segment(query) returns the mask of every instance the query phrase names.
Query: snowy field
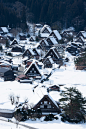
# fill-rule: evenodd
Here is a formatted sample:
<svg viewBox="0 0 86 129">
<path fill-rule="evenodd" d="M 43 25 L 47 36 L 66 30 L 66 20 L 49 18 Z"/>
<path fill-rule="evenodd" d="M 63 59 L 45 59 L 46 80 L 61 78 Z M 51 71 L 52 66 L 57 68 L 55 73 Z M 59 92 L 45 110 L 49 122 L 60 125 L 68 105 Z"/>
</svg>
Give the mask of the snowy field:
<svg viewBox="0 0 86 129">
<path fill-rule="evenodd" d="M 32 84 L 22 84 L 16 81 L 12 82 L 4 82 L 1 78 L 0 81 L 0 109 L 14 109 L 15 105 L 13 107 L 9 99 L 9 95 L 13 94 L 15 97 L 17 96 L 21 97 L 19 98 L 20 102 L 24 102 L 25 99 L 28 98 L 29 105 L 31 103 L 36 104 L 43 96 L 43 95 L 47 93 L 47 86 L 48 87 L 54 84 L 59 85 L 63 84 L 64 86 L 61 86 L 61 90 L 65 89 L 63 88 L 66 87 L 76 87 L 83 95 L 83 97 L 86 97 L 86 71 L 76 70 L 73 62 L 74 58 L 69 54 L 67 54 L 66 57 L 69 57 L 70 60 L 67 64 L 66 62 L 66 66 L 67 67 L 63 66 L 59 69 L 55 69 L 55 70 L 52 75 L 49 79 L 49 81 L 45 82 L 42 84 L 35 82 L 31 85 Z M 31 126 L 40 129 L 53 129 L 51 128 L 58 129 L 56 128 L 65 129 L 73 129 L 71 128 L 78 129 L 84 129 L 86 128 L 86 124 L 74 124 L 64 123 L 60 121 L 60 118 L 59 120 L 55 120 L 51 122 L 42 122 L 39 120 L 35 121 L 31 121 L 29 120 L 23 123 L 30 125 L 28 126 Z M 9 123 L 0 121 L 0 129 L 16 129 L 16 125 L 13 125 Z M 56 91 L 53 91 L 49 93 L 52 98 L 57 101 L 58 101 L 60 97 L 60 93 Z M 33 87 L 35 86 L 38 85 L 38 87 L 33 91 Z M 24 129 L 26 128 L 20 127 L 20 129 Z M 42 85 L 45 85 L 46 87 L 42 87 Z"/>
<path fill-rule="evenodd" d="M 3 121 L 0 120 L 0 129 L 24 129 L 26 128 L 19 125 L 18 124 L 18 128 L 16 128 L 16 124 L 11 123 Z"/>
</svg>

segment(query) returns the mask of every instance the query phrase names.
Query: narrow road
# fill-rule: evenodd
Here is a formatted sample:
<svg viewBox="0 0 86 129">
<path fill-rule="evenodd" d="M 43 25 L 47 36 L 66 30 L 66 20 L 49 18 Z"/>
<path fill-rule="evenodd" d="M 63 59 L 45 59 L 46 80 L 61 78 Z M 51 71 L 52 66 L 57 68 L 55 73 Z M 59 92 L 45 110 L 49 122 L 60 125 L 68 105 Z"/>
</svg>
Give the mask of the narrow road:
<svg viewBox="0 0 86 129">
<path fill-rule="evenodd" d="M 27 125 L 22 124 L 18 124 L 29 129 L 38 129 Z"/>
<path fill-rule="evenodd" d="M 26 128 L 31 129 L 38 129 L 30 126 L 19 123 L 18 125 L 20 125 Z M 1 119 L 0 117 L 1 122 L 2 121 L 8 122 L 8 121 L 9 120 Z M 11 121 L 9 121 L 10 123 L 17 124 L 15 122 Z"/>
</svg>

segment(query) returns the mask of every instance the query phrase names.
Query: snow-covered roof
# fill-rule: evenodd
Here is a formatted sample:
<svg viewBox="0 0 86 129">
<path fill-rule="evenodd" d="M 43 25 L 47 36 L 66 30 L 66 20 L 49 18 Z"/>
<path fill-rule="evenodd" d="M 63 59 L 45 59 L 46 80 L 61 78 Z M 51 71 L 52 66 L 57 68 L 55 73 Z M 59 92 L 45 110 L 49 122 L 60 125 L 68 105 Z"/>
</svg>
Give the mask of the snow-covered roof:
<svg viewBox="0 0 86 129">
<path fill-rule="evenodd" d="M 18 56 L 22 56 L 22 53 L 20 52 L 11 52 L 11 53 L 13 57 Z"/>
<path fill-rule="evenodd" d="M 60 34 L 57 30 L 53 30 L 53 31 L 56 36 L 58 40 L 61 40 L 62 38 Z"/>
<path fill-rule="evenodd" d="M 0 67 L 0 72 L 3 73 L 4 73 L 10 70 L 10 68 L 4 67 Z"/>
<path fill-rule="evenodd" d="M 49 46 L 48 41 L 47 43 L 46 39 L 42 39 L 40 42 L 40 44 L 43 40 L 47 46 Z"/>
<path fill-rule="evenodd" d="M 15 106 L 16 105 L 12 105 L 10 101 L 6 102 L 2 104 L 1 102 L 0 104 L 0 112 L 10 113 L 14 112 Z"/>
<path fill-rule="evenodd" d="M 31 36 L 29 39 L 30 41 L 31 37 L 35 42 L 36 38 L 35 36 Z"/>
<path fill-rule="evenodd" d="M 64 29 L 62 30 L 62 34 L 64 31 L 68 31 L 66 32 L 71 31 L 75 31 L 75 28 L 73 27 L 68 27 L 70 28 Z"/>
<path fill-rule="evenodd" d="M 37 48 L 40 44 L 39 42 L 37 43 L 36 44 L 33 48 Z"/>
<path fill-rule="evenodd" d="M 9 59 L 13 59 L 13 57 L 9 56 L 3 56 L 4 60 Z"/>
<path fill-rule="evenodd" d="M 37 104 L 36 102 L 36 106 L 39 102 L 40 101 L 42 100 L 42 98 L 47 97 L 51 100 L 56 107 L 59 108 L 57 104 L 49 94 L 50 93 L 44 92 L 46 93 L 42 95 L 44 96 L 40 96 L 40 100 L 39 100 Z"/>
<path fill-rule="evenodd" d="M 0 64 L 1 67 L 1 65 L 8 66 L 8 64 L 11 68 L 11 64 L 3 62 L 3 63 Z"/>
<path fill-rule="evenodd" d="M 54 51 L 55 55 L 59 58 L 59 57 L 55 50 L 55 47 L 51 47 L 53 48 L 49 48 L 52 49 Z"/>
<path fill-rule="evenodd" d="M 41 54 L 42 50 L 35 48 L 35 49 L 39 55 Z"/>
<path fill-rule="evenodd" d="M 58 44 L 58 43 L 54 37 L 52 36 L 47 37 L 51 40 L 54 45 L 57 44 Z"/>
<path fill-rule="evenodd" d="M 14 111 L 15 110 L 5 109 L 0 109 L 0 113 L 13 113 Z"/>
<path fill-rule="evenodd" d="M 48 96 L 56 106 L 57 107 L 58 107 L 57 102 L 56 104 L 56 100 L 55 102 L 54 99 L 48 94 L 50 93 L 47 94 Z"/>
<path fill-rule="evenodd" d="M 2 63 L 0 65 L 10 65 L 11 67 L 11 64 L 7 61 L 2 60 Z"/>
<path fill-rule="evenodd" d="M 85 41 L 85 40 L 81 35 L 80 38 L 81 38 L 84 43 Z"/>
<path fill-rule="evenodd" d="M 37 28 L 42 27 L 43 27 L 43 25 L 38 23 L 37 25 L 36 23 L 36 27 L 39 27 Z"/>
<path fill-rule="evenodd" d="M 81 32 L 84 37 L 85 39 L 86 37 L 86 32 L 85 31 L 81 31 Z"/>
<path fill-rule="evenodd" d="M 41 33 L 41 38 L 45 38 L 49 36 L 51 34 L 45 33 Z"/>
<path fill-rule="evenodd" d="M 33 61 L 29 67 L 24 70 L 24 74 L 28 73 L 26 72 L 32 67 L 33 63 L 39 72 L 41 76 L 42 74 L 39 69 L 34 59 Z"/>
<path fill-rule="evenodd" d="M 12 48 L 19 47 L 17 48 L 21 48 L 23 47 L 17 44 L 16 44 L 12 46 L 14 47 Z"/>
<path fill-rule="evenodd" d="M 48 47 L 49 45 L 48 43 L 45 38 L 44 42 L 45 42 Z"/>
<path fill-rule="evenodd" d="M 40 32 L 42 33 L 46 27 L 49 32 L 50 34 L 52 31 L 49 25 L 44 25 Z"/>
<path fill-rule="evenodd" d="M 51 63 L 52 65 L 54 62 L 51 57 L 51 56 L 46 57 L 50 59 L 49 60 Z"/>
<path fill-rule="evenodd" d="M 36 55 L 35 54 L 31 48 L 28 49 L 32 55 Z"/>
<path fill-rule="evenodd" d="M 50 57 L 52 56 L 48 56 L 45 60 L 44 63 L 47 59 L 48 58 L 52 65 L 53 63 L 54 65 L 54 62 L 52 58 Z"/>
<path fill-rule="evenodd" d="M 8 33 L 8 31 L 7 27 L 1 27 L 1 29 L 2 29 L 4 33 Z"/>
</svg>

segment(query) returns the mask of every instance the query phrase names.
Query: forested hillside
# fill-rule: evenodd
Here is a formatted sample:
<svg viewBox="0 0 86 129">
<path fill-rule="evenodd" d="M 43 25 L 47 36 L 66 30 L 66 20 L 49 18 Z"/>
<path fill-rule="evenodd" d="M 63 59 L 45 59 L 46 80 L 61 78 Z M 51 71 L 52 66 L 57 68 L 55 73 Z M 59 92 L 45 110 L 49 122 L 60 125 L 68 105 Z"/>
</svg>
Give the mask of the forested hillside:
<svg viewBox="0 0 86 129">
<path fill-rule="evenodd" d="M 56 24 L 62 28 L 65 28 L 70 26 L 74 26 L 76 29 L 77 30 L 83 30 L 86 26 L 85 27 L 86 21 L 86 0 L 0 0 L 0 26 L 8 25 L 8 24 L 16 26 L 18 25 L 19 27 L 21 21 L 22 22 L 26 22 L 26 20 L 31 21 L 29 22 L 34 22 L 38 23 L 39 22 L 46 23 L 51 25 Z"/>
</svg>

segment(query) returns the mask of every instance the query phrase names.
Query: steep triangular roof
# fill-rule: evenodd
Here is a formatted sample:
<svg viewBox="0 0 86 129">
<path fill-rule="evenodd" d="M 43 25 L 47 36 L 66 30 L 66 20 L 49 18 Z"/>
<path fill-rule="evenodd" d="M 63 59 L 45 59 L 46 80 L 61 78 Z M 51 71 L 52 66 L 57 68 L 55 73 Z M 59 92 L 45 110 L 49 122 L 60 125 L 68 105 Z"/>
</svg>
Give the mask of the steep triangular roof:
<svg viewBox="0 0 86 129">
<path fill-rule="evenodd" d="M 29 39 L 29 41 L 35 41 L 36 39 L 36 37 L 35 36 L 31 36 Z"/>
<path fill-rule="evenodd" d="M 43 64 L 48 58 L 51 64 L 54 64 L 54 62 L 52 58 L 50 57 L 52 56 L 48 56 L 44 61 Z"/>
<path fill-rule="evenodd" d="M 26 76 L 29 72 L 30 73 L 31 70 L 33 75 L 33 77 L 35 73 L 35 69 L 37 73 L 41 76 L 42 76 L 42 75 L 35 61 L 33 61 L 29 67 L 25 69 L 24 73 Z M 33 70 L 33 68 L 34 68 L 34 69 Z"/>
<path fill-rule="evenodd" d="M 34 56 L 35 54 L 31 48 L 27 49 L 26 49 L 23 54 L 24 55 L 28 50 L 31 54 L 32 55 Z"/>
<path fill-rule="evenodd" d="M 57 30 L 53 30 L 53 32 L 58 40 L 61 40 L 62 38 L 60 34 Z"/>
<path fill-rule="evenodd" d="M 46 54 L 44 58 L 48 55 L 48 54 L 52 49 L 52 52 L 57 56 L 55 57 L 60 58 L 60 56 L 58 52 L 55 47 L 51 47 L 53 48 L 50 48 L 48 52 Z"/>
<path fill-rule="evenodd" d="M 8 33 L 8 31 L 7 27 L 1 27 L 1 28 L 4 33 Z"/>
<path fill-rule="evenodd" d="M 37 108 L 38 108 L 38 107 L 41 103 L 42 102 L 46 100 L 50 102 L 53 107 L 60 110 L 58 105 L 57 104 L 49 94 L 47 94 L 43 96 L 41 100 L 40 98 L 40 101 L 33 107 L 34 109 Z"/>
<path fill-rule="evenodd" d="M 45 46 L 49 46 L 48 41 L 47 43 L 46 39 L 42 39 L 40 42 L 40 45 L 42 41 L 47 45 Z"/>
<path fill-rule="evenodd" d="M 17 39 L 14 39 L 11 43 L 10 45 L 14 45 L 19 43 L 18 42 Z"/>
<path fill-rule="evenodd" d="M 85 31 L 81 31 L 82 34 L 85 39 L 86 37 L 86 32 Z"/>
<path fill-rule="evenodd" d="M 44 30 L 47 29 L 50 34 L 52 31 L 49 25 L 44 25 L 42 29 L 40 31 L 42 34 Z"/>
<path fill-rule="evenodd" d="M 53 36 L 50 36 L 46 39 L 48 43 L 48 39 L 50 39 L 53 44 L 53 45 L 58 44 L 58 43 L 54 37 Z"/>
</svg>

